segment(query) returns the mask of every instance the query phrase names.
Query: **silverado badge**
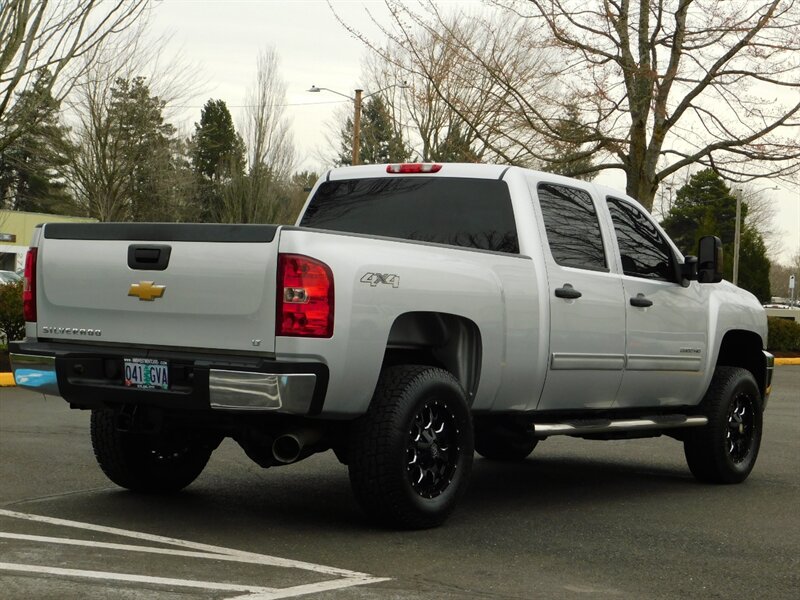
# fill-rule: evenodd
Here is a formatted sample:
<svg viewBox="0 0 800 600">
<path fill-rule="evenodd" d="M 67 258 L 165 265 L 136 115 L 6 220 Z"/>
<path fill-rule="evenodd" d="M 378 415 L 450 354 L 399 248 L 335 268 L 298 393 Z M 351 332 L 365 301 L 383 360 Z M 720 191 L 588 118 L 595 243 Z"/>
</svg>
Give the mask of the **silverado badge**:
<svg viewBox="0 0 800 600">
<path fill-rule="evenodd" d="M 154 285 L 154 281 L 142 281 L 137 284 L 132 284 L 129 289 L 128 296 L 136 296 L 142 301 L 152 301 L 157 298 L 161 298 L 165 292 L 166 286 L 162 285 Z"/>
</svg>

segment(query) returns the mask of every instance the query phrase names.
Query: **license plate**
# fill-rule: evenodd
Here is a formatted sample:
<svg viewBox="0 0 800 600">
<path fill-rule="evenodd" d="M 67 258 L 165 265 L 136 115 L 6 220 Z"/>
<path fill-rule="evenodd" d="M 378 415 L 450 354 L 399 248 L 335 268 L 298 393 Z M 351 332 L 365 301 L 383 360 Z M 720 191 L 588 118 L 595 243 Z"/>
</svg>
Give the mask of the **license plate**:
<svg viewBox="0 0 800 600">
<path fill-rule="evenodd" d="M 154 359 L 132 358 L 124 358 L 124 385 L 128 387 L 133 387 L 141 389 L 161 389 L 166 390 L 169 388 L 168 377 L 168 362 Z"/>
</svg>

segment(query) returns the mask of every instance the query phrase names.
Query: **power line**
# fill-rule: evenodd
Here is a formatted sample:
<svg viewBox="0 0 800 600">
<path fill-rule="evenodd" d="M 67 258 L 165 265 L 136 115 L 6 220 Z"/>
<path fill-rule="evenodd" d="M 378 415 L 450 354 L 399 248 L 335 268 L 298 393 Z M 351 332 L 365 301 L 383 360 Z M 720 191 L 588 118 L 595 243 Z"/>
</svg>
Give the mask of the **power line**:
<svg viewBox="0 0 800 600">
<path fill-rule="evenodd" d="M 333 101 L 310 102 L 302 103 L 291 103 L 273 104 L 272 106 L 288 107 L 299 106 L 330 105 L 333 104 L 343 104 L 348 101 L 343 100 L 339 101 L 335 100 Z M 175 105 L 168 103 L 164 106 L 171 108 L 202 108 L 206 105 Z M 229 108 L 256 108 L 260 105 L 225 105 Z"/>
</svg>

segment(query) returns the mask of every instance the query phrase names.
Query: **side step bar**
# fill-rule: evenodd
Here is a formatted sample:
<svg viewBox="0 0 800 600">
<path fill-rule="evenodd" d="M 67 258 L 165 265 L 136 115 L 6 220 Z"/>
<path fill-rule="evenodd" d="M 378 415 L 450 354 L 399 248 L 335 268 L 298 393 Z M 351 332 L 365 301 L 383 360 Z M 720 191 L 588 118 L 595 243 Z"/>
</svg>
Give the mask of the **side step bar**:
<svg viewBox="0 0 800 600">
<path fill-rule="evenodd" d="M 629 431 L 652 430 L 705 426 L 709 420 L 703 416 L 666 415 L 643 418 L 622 420 L 600 419 L 577 420 L 558 423 L 533 423 L 534 436 L 543 437 L 555 435 L 568 435 L 577 436 Z"/>
</svg>

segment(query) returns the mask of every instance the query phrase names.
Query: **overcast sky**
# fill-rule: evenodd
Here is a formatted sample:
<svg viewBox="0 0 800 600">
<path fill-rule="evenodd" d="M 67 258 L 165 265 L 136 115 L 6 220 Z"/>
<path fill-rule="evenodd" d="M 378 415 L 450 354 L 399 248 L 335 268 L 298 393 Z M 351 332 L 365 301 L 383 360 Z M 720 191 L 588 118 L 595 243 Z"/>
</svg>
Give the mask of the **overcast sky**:
<svg viewBox="0 0 800 600">
<path fill-rule="evenodd" d="M 170 111 L 177 125 L 189 136 L 204 104 L 210 98 L 224 100 L 232 112 L 236 126 L 240 129 L 240 106 L 244 104 L 247 91 L 255 79 L 256 57 L 261 50 L 273 45 L 280 57 L 282 75 L 288 86 L 287 101 L 298 154 L 299 168 L 321 171 L 320 153 L 330 155 L 326 136 L 334 121 L 334 115 L 350 108 L 351 104 L 347 99 L 326 92 L 310 93 L 306 91 L 312 84 L 352 95 L 354 88 L 364 86 L 360 80 L 362 59 L 366 51 L 362 43 L 355 39 L 340 25 L 325 0 L 162 0 L 157 3 L 152 17 L 153 35 L 171 33 L 170 52 L 182 52 L 185 61 L 198 69 L 198 81 L 203 82 L 196 96 Z M 762 192 L 778 205 L 778 229 L 783 231 L 783 250 L 779 258 L 786 262 L 791 254 L 800 251 L 800 188 L 784 186 L 777 191 Z M 379 33 L 367 14 L 368 9 L 380 19 L 385 13 L 382 0 L 333 0 L 336 11 L 346 21 L 377 39 Z M 597 181 L 624 189 L 624 178 L 621 171 L 605 172 Z M 479 8 L 479 0 L 446 1 L 450 5 Z M 754 189 L 774 186 L 774 182 L 753 183 Z"/>
</svg>

